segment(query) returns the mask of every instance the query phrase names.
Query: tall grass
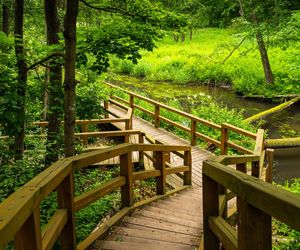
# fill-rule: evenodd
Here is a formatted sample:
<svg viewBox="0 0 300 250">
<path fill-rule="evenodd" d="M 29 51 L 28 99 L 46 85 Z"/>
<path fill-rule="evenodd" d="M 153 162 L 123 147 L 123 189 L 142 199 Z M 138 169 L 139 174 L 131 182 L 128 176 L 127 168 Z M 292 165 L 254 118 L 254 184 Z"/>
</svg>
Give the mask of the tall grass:
<svg viewBox="0 0 300 250">
<path fill-rule="evenodd" d="M 296 93 L 300 93 L 300 72 L 299 68 L 300 60 L 300 41 L 282 51 L 279 47 L 273 46 L 268 48 L 269 57 L 276 81 L 273 85 L 266 84 L 264 80 L 264 75 L 259 52 L 254 37 L 246 39 L 244 43 L 239 47 L 225 63 L 223 63 L 225 59 L 229 54 L 243 38 L 242 34 L 235 33 L 234 29 L 225 29 L 207 28 L 196 31 L 193 41 L 180 42 L 175 43 L 170 35 L 165 38 L 157 44 L 157 48 L 152 52 L 142 51 L 142 59 L 135 65 L 129 61 L 125 60 L 121 60 L 115 57 L 111 57 L 111 71 L 116 73 L 127 74 L 138 77 L 144 77 L 148 80 L 161 81 L 173 81 L 176 83 L 196 82 L 210 84 L 232 84 L 235 91 L 243 93 L 247 95 L 259 95 L 270 96 L 278 94 Z"/>
</svg>

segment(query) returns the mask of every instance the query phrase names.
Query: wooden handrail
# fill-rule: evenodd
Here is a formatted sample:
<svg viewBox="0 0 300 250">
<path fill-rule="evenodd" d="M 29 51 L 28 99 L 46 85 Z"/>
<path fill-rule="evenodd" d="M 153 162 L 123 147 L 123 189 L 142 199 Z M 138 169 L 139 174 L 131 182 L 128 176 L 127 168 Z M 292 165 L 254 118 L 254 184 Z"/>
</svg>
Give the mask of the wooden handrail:
<svg viewBox="0 0 300 250">
<path fill-rule="evenodd" d="M 218 161 L 225 162 L 224 158 L 218 158 L 212 161 L 205 161 L 203 165 L 203 197 L 204 231 L 204 249 L 215 250 L 219 249 L 220 241 L 226 249 L 261 249 L 272 250 L 271 217 L 273 217 L 300 231 L 300 198 L 299 196 L 254 177 L 245 174 L 228 167 Z M 230 190 L 237 195 L 238 221 L 238 229 L 236 233 L 233 229 L 219 213 L 219 187 L 220 185 Z M 233 160 L 227 160 L 227 164 L 236 161 L 240 163 L 242 156 Z M 243 156 L 251 161 L 256 160 L 254 156 Z"/>
<path fill-rule="evenodd" d="M 191 141 L 191 145 L 196 145 L 197 139 L 201 139 L 205 141 L 210 144 L 213 144 L 221 149 L 221 154 L 226 155 L 229 147 L 234 149 L 241 153 L 252 154 L 254 150 L 250 150 L 239 145 L 233 142 L 229 141 L 229 130 L 239 134 L 250 138 L 256 140 L 257 134 L 232 125 L 225 123 L 220 125 L 206 120 L 196 116 L 177 109 L 153 100 L 151 99 L 111 84 L 107 83 L 107 85 L 114 89 L 117 89 L 129 95 L 129 101 L 122 98 L 120 96 L 112 95 L 110 99 L 115 99 L 119 102 L 117 106 L 119 106 L 121 101 L 125 106 L 127 105 L 133 109 L 137 109 L 149 115 L 153 118 L 155 128 L 161 127 L 160 126 L 161 121 L 165 122 L 181 130 L 190 134 Z M 161 108 L 175 114 L 182 116 L 190 121 L 190 126 L 185 126 L 167 118 L 161 115 Z M 214 129 L 221 132 L 221 137 L 220 141 L 209 136 L 201 133 L 197 131 L 197 125 L 199 124 Z M 146 102 L 154 106 L 153 112 L 145 108 L 140 106 L 135 103 L 135 98 Z"/>
<path fill-rule="evenodd" d="M 74 213 L 82 208 L 99 199 L 105 195 L 120 188 L 121 187 L 122 207 L 134 207 L 133 198 L 133 182 L 137 180 L 141 180 L 153 177 L 157 177 L 157 195 L 166 195 L 166 176 L 169 174 L 184 172 L 184 180 L 183 185 L 191 185 L 191 162 L 190 158 L 191 148 L 187 146 L 180 146 L 141 144 L 124 144 L 101 150 L 98 150 L 80 155 L 60 160 L 52 165 L 19 189 L 0 204 L 0 249 L 4 249 L 7 244 L 14 238 L 16 250 L 23 249 L 21 244 L 25 243 L 33 249 L 50 249 L 59 236 L 61 240 L 62 246 L 66 245 L 68 249 L 76 249 L 74 218 Z M 73 175 L 73 171 L 116 156 L 120 156 L 120 176 L 104 184 L 77 197 L 73 197 L 74 192 Z M 42 200 L 55 190 L 58 192 L 58 202 L 59 208 L 47 224 L 43 232 L 41 232 L 39 221 L 39 206 Z M 154 151 L 156 169 L 149 171 L 132 172 L 132 163 L 131 154 L 135 151 Z M 166 170 L 164 155 L 177 150 L 184 151 L 184 166 Z M 80 247 L 90 245 L 95 239 L 95 231 L 90 237 L 88 237 Z M 104 233 L 107 229 L 99 228 L 96 235 Z M 119 212 L 124 214 L 124 209 Z"/>
</svg>

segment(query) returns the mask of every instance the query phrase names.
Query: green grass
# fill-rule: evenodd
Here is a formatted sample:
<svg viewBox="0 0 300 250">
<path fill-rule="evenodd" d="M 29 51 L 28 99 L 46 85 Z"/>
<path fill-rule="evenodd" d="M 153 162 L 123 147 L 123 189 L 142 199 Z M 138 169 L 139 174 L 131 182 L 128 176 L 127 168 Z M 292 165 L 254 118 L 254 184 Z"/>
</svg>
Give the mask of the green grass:
<svg viewBox="0 0 300 250">
<path fill-rule="evenodd" d="M 176 43 L 172 40 L 171 35 L 166 36 L 162 41 L 157 42 L 157 48 L 152 52 L 142 51 L 142 59 L 135 65 L 129 61 L 119 59 L 115 57 L 111 57 L 111 71 L 116 73 L 127 74 L 138 77 L 145 77 L 145 80 L 162 81 L 171 81 L 178 83 L 196 82 L 210 84 L 230 84 L 236 92 L 240 92 L 246 95 L 261 95 L 270 97 L 274 95 L 295 93 L 300 95 L 300 72 L 299 68 L 300 60 L 300 42 L 294 44 L 284 50 L 275 46 L 269 46 L 268 51 L 271 64 L 276 80 L 274 84 L 270 85 L 265 83 L 263 70 L 259 53 L 254 37 L 246 39 L 244 43 L 239 47 L 227 61 L 223 64 L 224 60 L 240 41 L 243 39 L 244 35 L 236 32 L 232 29 L 225 29 L 208 28 L 197 30 L 192 41 L 187 40 L 184 44 L 180 42 Z"/>
</svg>

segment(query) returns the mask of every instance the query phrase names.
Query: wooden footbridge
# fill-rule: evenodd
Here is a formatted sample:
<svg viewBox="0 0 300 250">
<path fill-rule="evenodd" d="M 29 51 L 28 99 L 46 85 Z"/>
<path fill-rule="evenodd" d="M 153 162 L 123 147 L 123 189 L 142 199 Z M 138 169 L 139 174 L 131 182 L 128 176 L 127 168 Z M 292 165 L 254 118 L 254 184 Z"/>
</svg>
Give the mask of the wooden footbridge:
<svg viewBox="0 0 300 250">
<path fill-rule="evenodd" d="M 300 231 L 300 197 L 280 189 L 265 181 L 271 181 L 272 165 L 272 152 L 264 147 L 264 130 L 253 133 L 228 124 L 215 124 L 133 93 L 118 89 L 109 101 L 105 102 L 104 106 L 107 112 L 104 118 L 99 120 L 80 120 L 75 122 L 82 127 L 82 132 L 75 135 L 87 146 L 90 137 L 124 137 L 124 143 L 116 146 L 95 150 L 69 158 L 59 160 L 19 189 L 0 204 L 0 249 L 4 249 L 9 242 L 14 241 L 15 249 L 52 249 L 55 242 L 59 239 L 61 249 L 195 249 L 218 250 L 222 244 L 223 249 L 259 249 L 263 250 L 272 248 L 271 220 L 272 216 Z M 121 209 L 107 221 L 101 224 L 82 242 L 76 243 L 75 213 L 83 208 L 116 190 L 121 190 Z M 120 175 L 100 186 L 74 197 L 74 188 L 73 171 L 91 166 L 95 164 L 116 164 L 120 166 Z M 156 178 L 156 196 L 134 203 L 133 182 L 149 178 Z M 40 228 L 40 203 L 51 193 L 57 191 L 58 209 L 45 227 Z M 88 132 L 88 125 L 104 123 L 114 124 L 120 131 Z M 221 156 L 217 156 L 197 146 L 198 139 L 220 148 Z M 160 127 L 161 123 L 182 130 L 191 141 L 182 139 Z M 253 141 L 253 149 L 244 148 L 229 137 L 233 133 L 238 134 L 241 141 L 247 138 Z M 190 121 L 184 125 L 162 115 L 166 111 L 183 117 Z M 201 126 L 218 131 L 220 136 L 216 139 L 199 132 Z M 152 110 L 142 107 L 141 101 L 153 106 Z M 229 148 L 235 149 L 236 155 L 226 155 Z M 143 169 L 137 172 L 133 166 L 137 164 Z M 35 125 L 47 126 L 47 122 L 40 122 Z M 137 113 L 149 121 L 132 115 Z"/>
</svg>

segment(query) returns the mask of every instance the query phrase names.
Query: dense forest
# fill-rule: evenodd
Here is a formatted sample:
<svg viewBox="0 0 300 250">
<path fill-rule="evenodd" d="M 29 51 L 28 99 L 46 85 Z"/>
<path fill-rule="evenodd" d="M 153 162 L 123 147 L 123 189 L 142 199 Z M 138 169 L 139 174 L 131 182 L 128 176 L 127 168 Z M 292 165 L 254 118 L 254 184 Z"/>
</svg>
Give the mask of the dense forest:
<svg viewBox="0 0 300 250">
<path fill-rule="evenodd" d="M 188 0 L 184 1 L 156 0 L 34 0 L 0 0 L 1 31 L 0 36 L 0 136 L 8 136 L 5 140 L 0 140 L 0 202 L 6 198 L 20 186 L 62 157 L 72 156 L 82 151 L 82 147 L 74 137 L 77 130 L 75 119 L 89 119 L 98 118 L 104 111 L 100 104 L 109 97 L 109 90 L 103 83 L 108 79 L 118 79 L 119 74 L 125 74 L 145 79 L 149 81 L 169 81 L 175 84 L 204 84 L 225 85 L 241 95 L 265 98 L 283 97 L 288 98 L 300 95 L 300 0 L 248 0 L 224 1 L 216 0 Z M 118 194 L 113 194 L 105 200 L 94 204 L 78 214 L 79 240 L 95 227 L 95 222 L 89 224 L 87 221 L 95 216 L 97 220 L 105 216 L 106 212 L 116 206 L 114 201 L 119 198 Z M 238 112 L 226 109 L 221 116 L 213 110 L 221 107 L 207 102 L 207 108 L 199 107 L 197 115 L 205 115 L 216 122 L 229 121 L 239 126 L 243 119 Z M 105 174 L 97 169 L 90 173 L 76 173 L 74 179 L 83 184 L 86 179 L 97 177 L 100 183 L 114 175 L 115 169 L 109 169 Z M 55 197 L 50 197 L 42 206 L 44 213 L 41 221 L 49 219 Z M 300 242 L 298 233 L 293 231 L 290 242 L 283 249 L 298 249 Z M 31 123 L 42 120 L 48 122 L 48 129 L 38 128 Z M 24 135 L 36 135 L 45 132 L 47 138 L 29 137 Z M 278 224 L 278 231 L 288 234 L 287 229 Z M 240 125 L 254 131 L 253 125 Z M 295 183 L 290 189 L 299 193 Z M 101 213 L 96 215 L 95 210 L 100 208 Z"/>
</svg>

